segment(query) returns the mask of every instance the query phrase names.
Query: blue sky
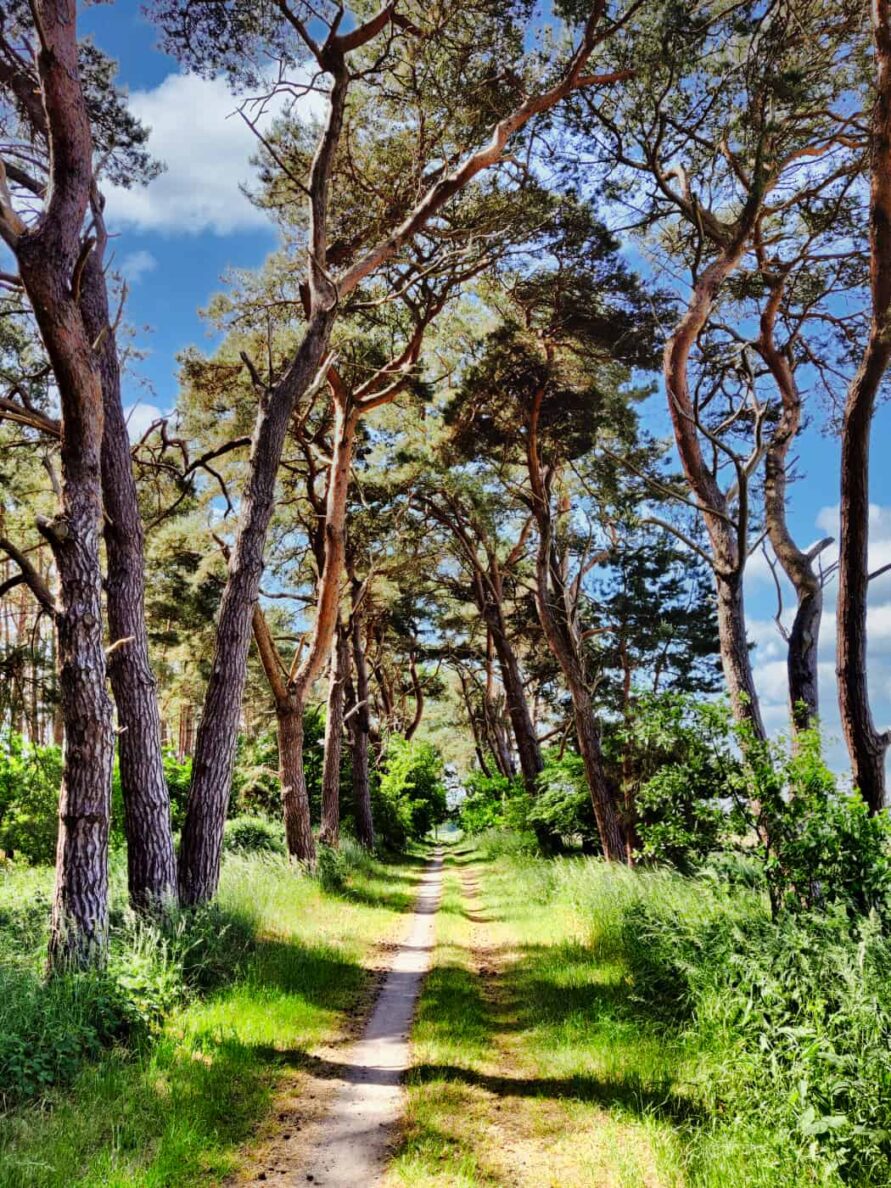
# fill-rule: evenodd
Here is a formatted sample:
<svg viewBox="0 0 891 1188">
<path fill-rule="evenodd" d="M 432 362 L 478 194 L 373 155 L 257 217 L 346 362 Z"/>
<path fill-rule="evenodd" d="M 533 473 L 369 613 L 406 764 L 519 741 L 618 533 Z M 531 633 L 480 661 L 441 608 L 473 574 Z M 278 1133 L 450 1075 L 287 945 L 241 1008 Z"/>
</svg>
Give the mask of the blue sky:
<svg viewBox="0 0 891 1188">
<path fill-rule="evenodd" d="M 169 169 L 146 190 L 108 192 L 108 217 L 115 239 L 115 264 L 130 278 L 129 321 L 140 329 L 139 342 L 151 351 L 141 368 L 153 391 L 145 392 L 131 379 L 126 393 L 134 430 L 173 405 L 176 395 L 176 354 L 191 343 L 207 346 L 212 342 L 197 312 L 220 286 L 226 268 L 258 266 L 275 244 L 275 232 L 262 214 L 251 207 L 238 186 L 250 181 L 253 137 L 233 111 L 237 103 L 222 83 L 184 76 L 175 62 L 156 49 L 154 31 L 141 15 L 137 0 L 120 0 L 115 4 L 84 7 L 80 27 L 120 63 L 120 81 L 130 90 L 133 109 L 153 129 L 151 148 Z M 820 433 L 818 422 L 803 434 L 799 451 L 802 480 L 793 489 L 791 524 L 800 542 L 809 544 L 825 535 L 835 535 L 838 495 L 838 440 Z M 756 644 L 756 674 L 767 720 L 777 730 L 785 725 L 783 645 L 772 619 L 776 608 L 773 581 L 764 561 L 754 557 L 747 588 L 751 635 Z M 891 577 L 875 582 L 870 613 L 870 681 L 878 725 L 891 723 Z M 880 408 L 873 433 L 873 568 L 891 562 L 891 407 Z M 834 585 L 829 585 L 821 651 L 824 719 L 829 737 L 839 736 L 833 679 Z M 650 429 L 667 436 L 667 417 L 657 397 L 647 404 Z M 844 766 L 842 749 L 836 745 L 830 752 L 839 770 Z"/>
<path fill-rule="evenodd" d="M 127 276 L 129 285 L 128 320 L 140 329 L 139 342 L 151 352 L 140 369 L 154 391 L 150 395 L 131 379 L 127 399 L 142 403 L 133 413 L 133 423 L 144 423 L 157 409 L 168 410 L 176 399 L 175 355 L 189 344 L 209 345 L 208 332 L 197 312 L 221 286 L 221 278 L 228 267 L 258 267 L 277 240 L 266 218 L 239 191 L 239 185 L 250 181 L 254 138 L 234 111 L 235 101 L 222 84 L 182 75 L 176 62 L 157 49 L 155 32 L 142 16 L 137 0 L 121 0 L 113 5 L 88 6 L 80 11 L 81 30 L 119 62 L 119 81 L 130 90 L 132 107 L 153 130 L 151 145 L 154 155 L 168 166 L 166 172 L 147 189 L 108 192 L 108 222 L 115 239 L 115 265 Z"/>
</svg>

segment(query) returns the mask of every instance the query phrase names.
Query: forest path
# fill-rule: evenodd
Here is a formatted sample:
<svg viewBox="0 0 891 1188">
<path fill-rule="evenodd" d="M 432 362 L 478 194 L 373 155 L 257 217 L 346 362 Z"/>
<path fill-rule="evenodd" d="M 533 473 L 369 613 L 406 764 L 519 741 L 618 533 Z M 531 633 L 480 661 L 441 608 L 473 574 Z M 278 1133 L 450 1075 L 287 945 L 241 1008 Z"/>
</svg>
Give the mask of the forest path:
<svg viewBox="0 0 891 1188">
<path fill-rule="evenodd" d="M 522 857 L 486 857 L 471 845 L 447 853 L 442 907 L 432 968 L 423 989 L 415 1026 L 402 1139 L 381 1188 L 579 1188 L 681 1188 L 686 1183 L 680 1139 L 665 1102 L 671 1102 L 677 1053 L 661 1049 L 661 1040 L 642 1031 L 626 1008 L 629 992 L 627 968 L 592 948 L 589 912 L 554 886 L 551 867 L 541 861 L 525 864 Z"/>
<path fill-rule="evenodd" d="M 255 1181 L 283 1184 L 311 1184 L 326 1188 L 371 1188 L 383 1173 L 390 1154 L 395 1131 L 404 1111 L 403 1077 L 410 1064 L 410 1032 L 425 973 L 429 968 L 435 940 L 435 919 L 441 899 L 443 876 L 443 852 L 438 848 L 425 870 L 406 936 L 399 942 L 370 1017 L 359 1040 L 336 1061 L 329 1055 L 315 1058 L 310 1066 L 310 1078 L 318 1079 L 319 1096 L 326 1102 L 323 1110 L 303 1132 L 294 1151 L 288 1141 L 286 1158 L 281 1146 Z"/>
</svg>

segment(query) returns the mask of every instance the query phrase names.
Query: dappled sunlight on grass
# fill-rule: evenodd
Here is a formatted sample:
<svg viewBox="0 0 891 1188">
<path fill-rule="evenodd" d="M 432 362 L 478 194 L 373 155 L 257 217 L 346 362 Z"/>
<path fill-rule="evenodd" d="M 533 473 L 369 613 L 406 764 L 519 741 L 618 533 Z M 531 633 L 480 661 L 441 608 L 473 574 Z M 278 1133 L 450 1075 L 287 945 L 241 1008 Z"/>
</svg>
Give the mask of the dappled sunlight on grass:
<svg viewBox="0 0 891 1188">
<path fill-rule="evenodd" d="M 388 1184 L 434 1184 L 613 1185 L 674 1187 L 683 1183 L 673 1118 L 687 1116 L 692 1103 L 675 1089 L 672 1076 L 677 1054 L 656 1034 L 644 1034 L 628 1002 L 627 971 L 620 960 L 594 961 L 585 926 L 571 904 L 552 901 L 550 876 L 533 863 L 526 880 L 520 864 L 484 864 L 464 852 L 450 858 L 446 902 L 457 909 L 440 918 L 440 943 L 417 1018 L 405 1138 L 390 1173 Z"/>
<path fill-rule="evenodd" d="M 393 866 L 367 861 L 335 893 L 278 860 L 229 856 L 224 866 L 219 902 L 221 918 L 236 919 L 256 937 L 235 979 L 194 1000 L 167 1017 L 161 1037 L 136 1052 L 113 1050 L 84 1068 L 71 1090 L 50 1099 L 51 1109 L 21 1108 L 0 1119 L 0 1184 L 5 1188 L 59 1188 L 76 1184 L 174 1188 L 205 1178 L 216 1182 L 239 1163 L 239 1150 L 272 1108 L 279 1081 L 311 1058 L 308 1051 L 347 1032 L 374 979 L 374 948 L 399 934 L 405 905 L 412 903 L 421 859 Z"/>
<path fill-rule="evenodd" d="M 504 856 L 485 860 L 466 849 L 449 857 L 447 910 L 440 918 L 435 968 L 423 996 L 415 1033 L 407 1121 L 387 1185 L 492 1184 L 573 1188 L 796 1188 L 843 1183 L 827 1160 L 822 1175 L 798 1156 L 795 1145 L 754 1110 L 727 1111 L 721 1099 L 721 1078 L 735 1068 L 738 1052 L 726 1027 L 688 1027 L 678 987 L 671 981 L 652 983 L 654 964 L 644 922 L 655 907 L 681 931 L 709 938 L 770 917 L 758 888 L 691 880 L 666 871 L 633 871 L 590 860 Z"/>
</svg>

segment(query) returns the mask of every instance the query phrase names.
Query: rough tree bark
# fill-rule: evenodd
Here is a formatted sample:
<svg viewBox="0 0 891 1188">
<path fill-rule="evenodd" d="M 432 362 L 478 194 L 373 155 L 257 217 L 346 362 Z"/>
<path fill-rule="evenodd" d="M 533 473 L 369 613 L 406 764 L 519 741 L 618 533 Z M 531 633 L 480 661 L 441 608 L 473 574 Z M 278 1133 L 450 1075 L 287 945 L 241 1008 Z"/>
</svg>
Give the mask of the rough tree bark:
<svg viewBox="0 0 891 1188">
<path fill-rule="evenodd" d="M 176 898 L 176 861 L 171 827 L 169 794 L 164 773 L 156 684 L 150 664 L 144 605 L 144 534 L 132 468 L 129 437 L 121 400 L 120 369 L 114 329 L 111 325 L 103 263 L 104 231 L 99 210 L 94 212 L 102 235 L 83 270 L 80 304 L 87 333 L 96 346 L 103 398 L 102 486 L 105 512 L 104 529 L 107 563 L 106 600 L 111 647 L 108 659 L 108 670 L 117 709 L 121 784 L 124 804 L 130 902 L 138 910 L 153 910 Z"/>
<path fill-rule="evenodd" d="M 322 363 L 334 318 L 333 305 L 312 318 L 293 362 L 283 379 L 262 403 L 253 438 L 249 476 L 243 496 L 238 535 L 230 560 L 216 631 L 214 659 L 196 739 L 192 779 L 179 856 L 179 890 L 183 903 L 197 904 L 214 896 L 218 882 L 223 830 L 228 803 L 252 619 L 259 592 L 266 537 L 274 505 L 276 476 L 294 403 L 312 384 Z M 283 733 L 290 742 L 303 732 L 288 721 L 287 707 L 277 704 L 281 747 Z M 299 825 L 289 799 L 284 799 L 285 813 L 294 826 L 290 838 L 306 837 L 306 829 Z"/>
<path fill-rule="evenodd" d="M 347 636 L 342 624 L 338 624 L 335 644 L 331 651 L 328 696 L 324 743 L 320 843 L 334 847 L 338 847 L 340 832 L 340 784 L 346 674 L 349 663 Z"/>
<path fill-rule="evenodd" d="M 501 774 L 512 780 L 516 775 L 516 764 L 510 737 L 511 732 L 505 719 L 506 700 L 495 678 L 495 651 L 491 633 L 487 628 L 486 651 L 486 675 L 483 698 L 484 716 L 491 743 L 491 749 L 496 758 Z"/>
<path fill-rule="evenodd" d="M 409 656 L 409 669 L 415 706 L 412 718 L 405 728 L 404 736 L 407 741 L 411 740 L 419 727 L 423 718 L 425 703 L 423 683 L 420 678 L 417 667 L 417 656 L 413 646 Z"/>
<path fill-rule="evenodd" d="M 784 278 L 776 278 L 761 316 L 760 333 L 756 346 L 773 378 L 781 397 L 781 413 L 767 446 L 765 461 L 765 521 L 771 546 L 795 592 L 797 604 L 794 620 L 787 639 L 787 674 L 792 725 L 795 732 L 816 726 L 819 719 L 818 648 L 823 606 L 822 583 L 813 563 L 820 552 L 832 543 L 827 537 L 808 551 L 800 550 L 789 531 L 787 517 L 787 469 L 789 452 L 801 426 L 802 410 L 801 397 L 789 359 L 776 345 L 774 335 L 775 320 L 784 285 Z"/>
<path fill-rule="evenodd" d="M 304 733 L 303 706 L 297 705 L 293 697 L 287 672 L 283 667 L 276 647 L 260 605 L 255 605 L 252 620 L 253 633 L 264 670 L 273 693 L 277 723 L 280 783 L 284 824 L 290 852 L 296 858 L 295 849 L 314 854 L 314 846 L 308 800 L 304 804 L 295 792 L 304 780 L 302 753 Z"/>
<path fill-rule="evenodd" d="M 538 778 L 544 767 L 541 752 L 526 696 L 518 659 L 507 631 L 502 604 L 498 600 L 487 599 L 481 609 L 491 635 L 505 692 L 507 708 L 525 786 L 530 795 L 538 794 Z"/>
<path fill-rule="evenodd" d="M 51 968 L 91 966 L 104 960 L 107 940 L 107 856 L 113 736 L 111 703 L 105 688 L 105 656 L 102 637 L 99 538 L 101 515 L 102 391 L 98 363 L 77 302 L 80 275 L 93 242 L 81 238 L 93 184 L 91 127 L 79 74 L 75 0 L 35 0 L 33 11 L 38 50 L 36 64 L 49 144 L 50 181 L 40 216 L 28 227 L 12 207 L 4 173 L 0 173 L 0 234 L 17 259 L 21 280 L 34 312 L 58 387 L 62 414 L 61 468 L 62 484 L 59 513 L 40 527 L 53 551 L 59 577 L 59 600 L 54 614 L 58 633 L 61 704 L 66 736 L 49 959 Z"/>
<path fill-rule="evenodd" d="M 891 6 L 887 0 L 873 0 L 872 17 L 876 57 L 877 86 L 871 121 L 870 255 L 872 315 L 869 337 L 863 359 L 847 393 L 842 432 L 837 627 L 837 671 L 841 722 L 852 765 L 853 780 L 873 814 L 885 807 L 886 753 L 891 740 L 891 731 L 879 732 L 875 726 L 869 698 L 867 668 L 867 624 L 869 513 L 869 456 L 872 419 L 877 395 L 891 356 L 891 108 Z"/>
</svg>

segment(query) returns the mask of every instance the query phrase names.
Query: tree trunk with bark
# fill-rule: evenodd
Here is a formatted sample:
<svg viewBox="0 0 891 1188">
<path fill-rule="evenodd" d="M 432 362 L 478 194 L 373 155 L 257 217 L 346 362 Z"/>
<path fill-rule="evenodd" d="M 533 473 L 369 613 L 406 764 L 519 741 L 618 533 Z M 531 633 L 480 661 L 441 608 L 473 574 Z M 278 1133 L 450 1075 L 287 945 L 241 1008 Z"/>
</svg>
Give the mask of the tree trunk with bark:
<svg viewBox="0 0 891 1188">
<path fill-rule="evenodd" d="M 312 832 L 303 761 L 304 717 L 304 707 L 290 700 L 285 700 L 276 704 L 280 761 L 280 775 L 284 822 L 287 846 L 292 859 L 312 863 L 315 859 L 315 845 Z"/>
<path fill-rule="evenodd" d="M 196 739 L 192 780 L 179 854 L 179 889 L 183 904 L 198 904 L 213 897 L 218 883 L 223 832 L 228 804 L 254 608 L 258 599 L 267 533 L 274 506 L 277 473 L 294 404 L 310 387 L 322 364 L 334 318 L 334 308 L 324 310 L 310 321 L 294 361 L 283 379 L 262 402 L 252 443 L 250 472 L 244 493 L 237 540 L 229 561 L 228 574 L 217 625 L 214 659 Z"/>
<path fill-rule="evenodd" d="M 349 627 L 349 644 L 352 654 L 352 664 L 355 674 L 355 689 L 350 701 L 349 733 L 351 752 L 354 808 L 358 841 L 368 850 L 374 849 L 375 839 L 370 790 L 369 763 L 370 714 L 369 707 L 369 682 L 362 627 L 363 614 L 361 605 L 362 585 L 351 577 L 352 610 Z"/>
<path fill-rule="evenodd" d="M 411 720 L 407 725 L 404 732 L 404 736 L 407 741 L 411 740 L 417 731 L 423 718 L 425 703 L 423 684 L 420 678 L 417 667 L 417 657 L 413 647 L 409 656 L 409 673 L 412 684 L 412 690 L 415 703 L 414 713 Z"/>
<path fill-rule="evenodd" d="M 530 795 L 538 795 L 538 778 L 543 768 L 541 752 L 526 696 L 518 660 L 507 631 L 502 606 L 492 605 L 490 601 L 486 606 L 485 613 L 499 665 L 502 682 L 504 687 L 508 714 L 515 741 L 524 784 Z"/>
<path fill-rule="evenodd" d="M 748 724 L 757 740 L 763 741 L 766 737 L 751 665 L 744 607 L 743 574 L 737 563 L 716 570 L 717 617 L 722 666 L 732 709 L 739 724 Z"/>
<path fill-rule="evenodd" d="M 102 450 L 102 485 L 105 511 L 104 528 L 107 561 L 106 600 L 111 647 L 107 664 L 118 716 L 120 768 L 127 842 L 129 896 L 132 906 L 138 910 L 159 908 L 176 897 L 176 863 L 171 826 L 169 794 L 164 773 L 156 684 L 150 664 L 144 605 L 144 534 L 132 468 L 129 437 L 121 400 L 120 372 L 115 333 L 111 326 L 102 256 L 97 245 L 84 267 L 80 303 L 86 329 L 96 348 L 102 384 L 104 419 Z"/>
<path fill-rule="evenodd" d="M 756 346 L 774 379 L 781 398 L 781 415 L 768 443 L 765 460 L 765 521 L 771 546 L 796 595 L 797 606 L 793 624 L 787 639 L 787 672 L 791 720 L 794 732 L 817 726 L 819 716 L 818 649 L 823 607 L 822 583 L 814 565 L 815 557 L 832 542 L 827 538 L 806 552 L 798 548 L 788 528 L 787 513 L 787 470 L 789 453 L 801 427 L 802 403 L 794 372 L 786 354 L 776 347 L 774 327 L 785 284 L 785 276 L 775 280 L 761 317 L 760 335 Z"/>
<path fill-rule="evenodd" d="M 698 276 L 687 309 L 664 348 L 663 369 L 667 398 L 679 455 L 688 482 L 697 499 L 712 546 L 711 563 L 715 573 L 721 659 L 734 716 L 739 723 L 747 723 L 758 741 L 766 738 L 753 677 L 747 641 L 743 596 L 743 576 L 747 552 L 747 522 L 748 494 L 744 475 L 739 474 L 738 506 L 735 523 L 730 517 L 727 499 L 701 453 L 697 414 L 690 396 L 688 372 L 690 354 L 712 310 L 721 287 L 740 262 L 759 208 L 754 200 L 747 205 L 730 239 L 724 244 L 715 260 Z"/>
<path fill-rule="evenodd" d="M 873 814 L 885 807 L 886 758 L 891 732 L 876 729 L 869 700 L 867 662 L 867 633 L 869 513 L 869 453 L 872 421 L 877 395 L 891 356 L 891 6 L 887 0 L 874 0 L 872 15 L 877 67 L 877 90 L 871 120 L 870 258 L 872 301 L 872 320 L 865 355 L 847 394 L 843 423 L 841 459 L 840 532 L 837 621 L 837 671 L 842 727 L 851 760 L 853 780 Z"/>
<path fill-rule="evenodd" d="M 571 697 L 579 751 L 583 761 L 603 854 L 610 861 L 627 861 L 629 856 L 624 827 L 616 806 L 616 795 L 604 768 L 599 729 L 588 684 L 578 627 L 553 537 L 553 519 L 551 507 L 551 485 L 554 473 L 543 470 L 538 449 L 538 424 L 544 392 L 541 388 L 534 401 L 527 432 L 527 468 L 530 481 L 532 510 L 538 529 L 539 540 L 536 555 L 536 607 L 545 638 L 563 673 Z"/>
<path fill-rule="evenodd" d="M 573 705 L 573 714 L 580 754 L 582 758 L 604 857 L 614 861 L 625 861 L 628 857 L 623 826 L 615 804 L 615 795 L 604 767 L 598 727 L 579 649 L 568 628 L 559 601 L 562 595 L 551 591 L 548 576 L 549 567 L 548 560 L 549 548 L 546 544 L 539 549 L 536 605 L 543 631 L 553 654 L 561 667 Z"/>
<path fill-rule="evenodd" d="M 39 218 L 28 227 L 5 199 L 5 181 L 0 193 L 0 233 L 18 262 L 20 277 L 32 307 L 58 388 L 62 415 L 61 461 L 62 481 L 59 513 L 39 525 L 53 552 L 59 577 L 59 598 L 54 614 L 58 634 L 59 686 L 65 729 L 65 757 L 60 795 L 56 877 L 49 951 L 50 968 L 85 967 L 104 961 L 108 927 L 107 862 L 111 773 L 114 744 L 111 704 L 105 686 L 106 664 L 103 644 L 99 537 L 102 513 L 101 472 L 103 409 L 101 378 L 93 346 L 78 305 L 79 275 L 94 244 L 81 236 L 93 185 L 93 147 L 89 116 L 80 79 L 75 0 L 44 0 L 33 4 L 41 110 L 38 120 L 49 146 L 50 178 Z M 53 608 L 48 593 L 41 601 Z"/>
<path fill-rule="evenodd" d="M 320 842 L 331 847 L 338 847 L 340 834 L 340 785 L 346 672 L 349 663 L 348 646 L 345 630 L 338 624 L 335 644 L 331 653 L 328 697 L 324 744 Z"/>
</svg>

